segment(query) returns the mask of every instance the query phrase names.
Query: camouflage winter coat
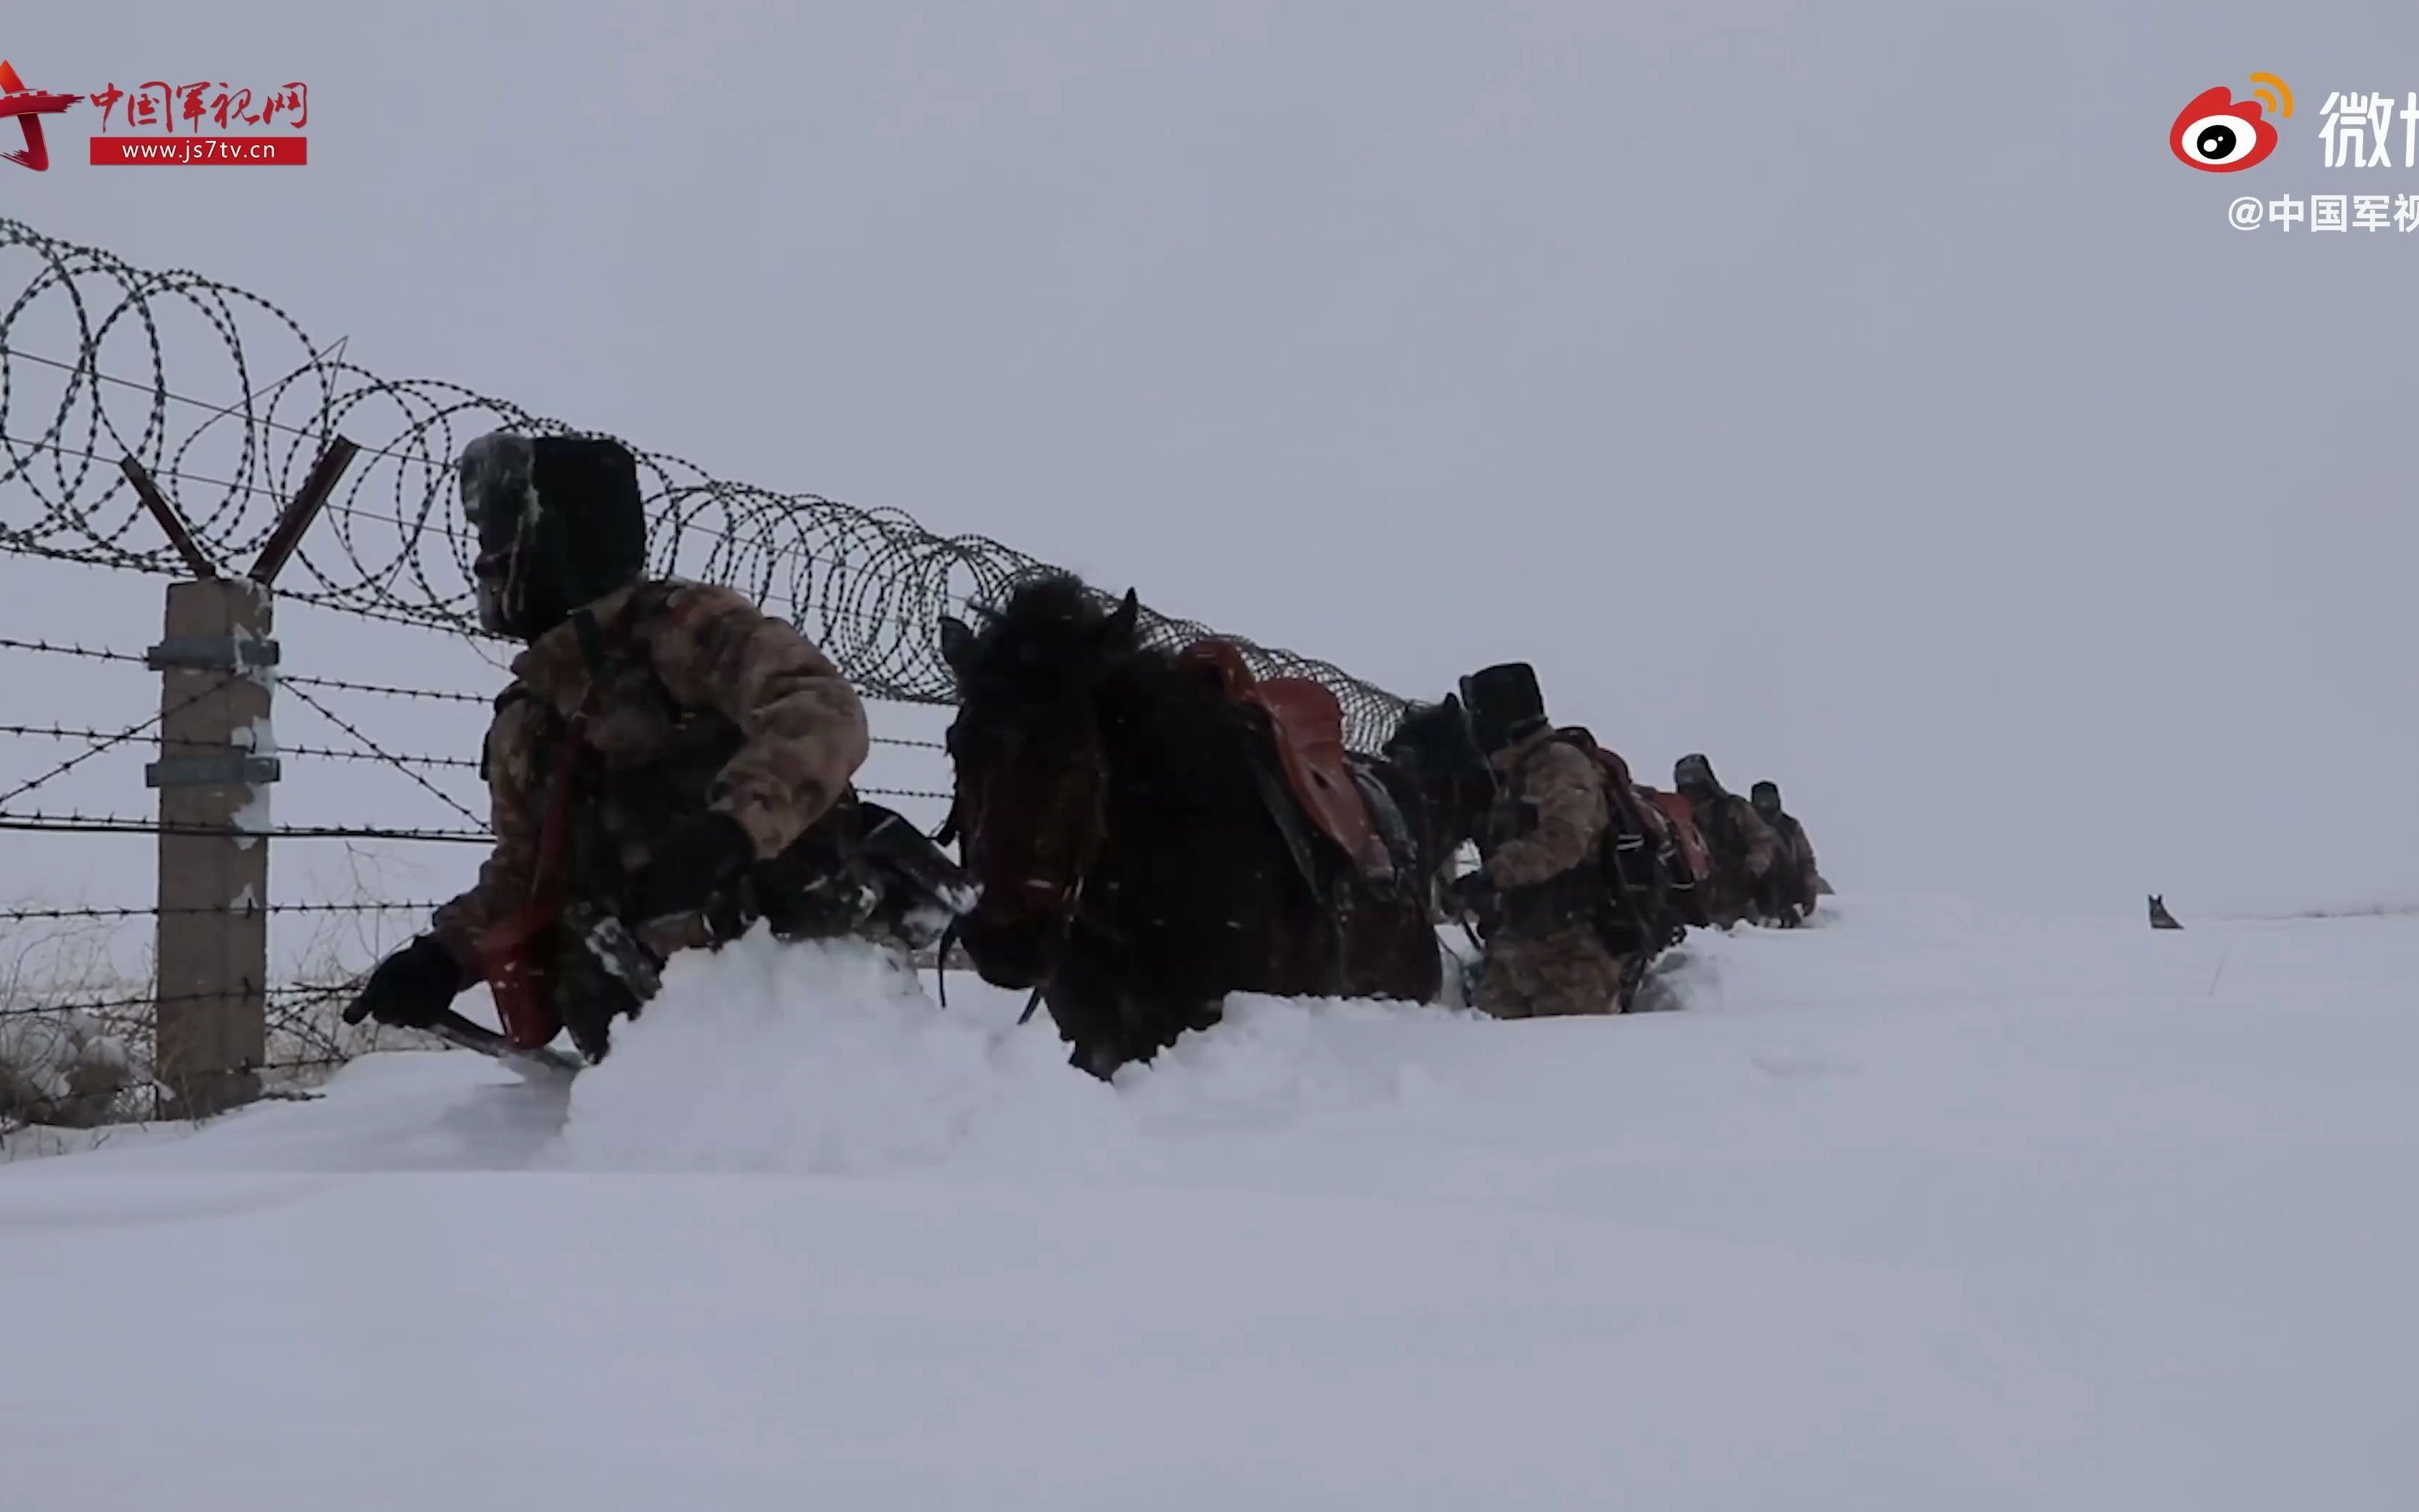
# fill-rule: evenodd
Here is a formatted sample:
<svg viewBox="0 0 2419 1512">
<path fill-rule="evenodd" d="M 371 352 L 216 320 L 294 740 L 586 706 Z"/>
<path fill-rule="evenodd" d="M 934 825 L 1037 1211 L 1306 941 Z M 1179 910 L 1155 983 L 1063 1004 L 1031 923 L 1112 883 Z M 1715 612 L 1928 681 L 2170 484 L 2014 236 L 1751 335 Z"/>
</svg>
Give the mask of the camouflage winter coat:
<svg viewBox="0 0 2419 1512">
<path fill-rule="evenodd" d="M 1715 868 L 1707 908 L 1717 923 L 1753 917 L 1753 902 L 1765 879 L 1783 864 L 1783 843 L 1745 797 L 1717 788 L 1710 797 L 1699 793 L 1689 794 L 1693 815 Z"/>
<path fill-rule="evenodd" d="M 1537 934 L 1592 919 L 1606 892 L 1599 851 L 1610 818 L 1604 769 L 1594 757 L 1548 728 L 1514 744 L 1490 759 L 1502 779 L 1485 829 L 1484 872 L 1501 893 L 1504 922 L 1517 932 Z"/>
<path fill-rule="evenodd" d="M 618 591 L 592 604 L 599 668 L 587 721 L 588 755 L 566 842 L 571 895 L 611 910 L 667 834 L 705 809 L 725 811 L 753 840 L 760 861 L 781 854 L 844 797 L 870 748 L 861 701 L 830 661 L 794 629 L 727 589 L 676 581 L 653 581 Z M 513 662 L 514 682 L 498 700 L 484 752 L 495 842 L 473 887 L 437 911 L 432 932 L 473 974 L 479 971 L 478 941 L 486 930 L 525 903 L 538 856 L 549 782 L 572 718 L 591 694 L 589 657 L 576 620 L 551 629 Z"/>
<path fill-rule="evenodd" d="M 1782 871 L 1787 873 L 1795 899 L 1802 909 L 1810 911 L 1821 889 L 1819 870 L 1810 842 L 1801 823 L 1784 810 L 1767 822 L 1780 842 Z"/>
</svg>

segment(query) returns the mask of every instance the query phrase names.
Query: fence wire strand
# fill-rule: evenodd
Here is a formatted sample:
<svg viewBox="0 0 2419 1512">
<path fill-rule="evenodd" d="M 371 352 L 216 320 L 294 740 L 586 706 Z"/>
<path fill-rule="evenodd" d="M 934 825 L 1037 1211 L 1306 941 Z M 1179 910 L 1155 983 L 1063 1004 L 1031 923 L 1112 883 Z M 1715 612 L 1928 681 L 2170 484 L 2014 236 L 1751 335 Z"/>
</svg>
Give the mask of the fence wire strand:
<svg viewBox="0 0 2419 1512">
<path fill-rule="evenodd" d="M 167 490 L 204 552 L 235 571 L 260 550 L 326 446 L 341 434 L 362 452 L 291 563 L 285 596 L 361 615 L 477 633 L 468 571 L 470 542 L 456 525 L 455 458 L 472 437 L 500 428 L 530 435 L 596 434 L 447 381 L 387 378 L 339 357 L 270 300 L 191 270 L 137 269 L 110 252 L 54 239 L 20 222 L 0 219 L 0 280 L 21 289 L 0 317 L 0 550 L 169 575 L 185 571 L 116 463 L 131 455 Z M 939 653 L 940 620 L 969 606 L 996 606 L 1017 584 L 1054 569 L 985 535 L 933 533 L 902 513 L 715 478 L 692 463 L 624 440 L 638 456 L 651 520 L 654 570 L 723 583 L 780 607 L 871 697 L 922 703 L 952 702 L 953 684 Z M 1229 635 L 1259 675 L 1306 677 L 1333 688 L 1344 705 L 1348 741 L 1364 751 L 1383 743 L 1403 701 L 1327 663 Z M 1145 636 L 1169 646 L 1211 636 L 1209 627 L 1145 609 Z"/>
</svg>

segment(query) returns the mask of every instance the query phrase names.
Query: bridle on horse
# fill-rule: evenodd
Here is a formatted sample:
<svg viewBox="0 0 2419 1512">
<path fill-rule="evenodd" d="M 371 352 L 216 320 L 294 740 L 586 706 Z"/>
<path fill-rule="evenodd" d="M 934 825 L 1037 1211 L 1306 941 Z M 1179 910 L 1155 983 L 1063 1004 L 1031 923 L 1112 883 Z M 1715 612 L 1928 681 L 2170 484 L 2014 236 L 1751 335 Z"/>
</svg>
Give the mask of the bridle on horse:
<svg viewBox="0 0 2419 1512">
<path fill-rule="evenodd" d="M 1091 823 L 1084 827 L 1074 865 L 1063 881 L 1036 876 L 1019 879 L 1012 887 L 1044 898 L 1042 911 L 1053 926 L 1044 958 L 1048 964 L 1016 1023 L 1021 1026 L 1032 1019 L 1052 981 L 1081 911 L 1084 893 L 1105 838 L 1108 782 L 1105 756 L 1095 748 L 1089 768 L 1075 768 L 1042 813 L 1054 822 L 1063 808 L 1066 790 L 1080 777 L 1089 777 Z M 937 841 L 961 840 L 966 870 L 979 880 L 984 874 L 985 822 L 991 810 L 992 789 L 999 775 L 997 764 L 991 764 L 980 778 L 971 803 L 961 785 Z M 946 960 L 963 920 L 953 918 L 940 941 L 936 967 L 941 980 L 942 1004 L 946 1008 Z"/>
</svg>

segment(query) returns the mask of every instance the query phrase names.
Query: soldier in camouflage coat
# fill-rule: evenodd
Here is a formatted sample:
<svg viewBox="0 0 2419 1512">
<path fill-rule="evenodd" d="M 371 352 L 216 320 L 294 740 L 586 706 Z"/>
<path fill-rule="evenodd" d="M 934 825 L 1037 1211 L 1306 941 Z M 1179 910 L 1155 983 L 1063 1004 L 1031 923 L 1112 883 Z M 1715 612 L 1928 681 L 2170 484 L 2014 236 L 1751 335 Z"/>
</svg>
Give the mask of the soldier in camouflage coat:
<svg viewBox="0 0 2419 1512">
<path fill-rule="evenodd" d="M 525 899 L 536 854 L 546 783 L 573 717 L 594 693 L 583 733 L 593 755 L 586 800 L 576 807 L 569 851 L 573 892 L 637 923 L 703 904 L 712 883 L 747 864 L 778 857 L 841 800 L 870 748 L 861 702 L 837 669 L 796 631 L 725 588 L 658 580 L 619 590 L 587 608 L 596 625 L 595 671 L 570 625 L 549 631 L 513 663 L 514 684 L 501 697 L 485 747 L 496 844 L 472 888 L 437 911 L 432 933 L 468 964 L 480 935 Z"/>
<path fill-rule="evenodd" d="M 1754 921 L 1768 918 L 1765 889 L 1783 861 L 1780 839 L 1756 812 L 1749 801 L 1725 790 L 1716 778 L 1706 756 L 1693 752 L 1675 763 L 1675 788 L 1689 801 L 1693 817 L 1710 855 L 1714 872 L 1705 898 L 1706 913 L 1715 927 L 1726 928 L 1742 920 Z"/>
<path fill-rule="evenodd" d="M 858 697 L 832 663 L 795 630 L 727 589 L 674 580 L 644 580 L 645 539 L 633 458 L 615 442 L 496 435 L 473 442 L 462 458 L 463 498 L 483 547 L 474 572 L 486 627 L 525 640 L 484 747 L 495 843 L 473 886 L 436 912 L 430 931 L 379 965 L 346 1018 L 424 1027 L 488 969 L 482 945 L 532 897 L 553 778 L 580 731 L 579 775 L 569 791 L 561 860 L 568 898 L 636 930 L 670 918 L 669 948 L 716 943 L 767 913 L 765 899 L 800 900 L 801 889 L 763 886 L 768 869 L 810 863 L 809 831 L 855 800 L 850 780 L 869 753 L 868 723 Z M 609 1018 L 638 1005 L 593 993 L 557 998 L 565 1026 L 591 1060 L 605 1054 Z"/>
<path fill-rule="evenodd" d="M 1777 784 L 1766 779 L 1752 784 L 1749 802 L 1780 841 L 1781 864 L 1777 870 L 1778 882 L 1773 889 L 1777 901 L 1801 919 L 1811 916 L 1824 885 L 1810 841 L 1801 822 L 1784 810 Z"/>
<path fill-rule="evenodd" d="M 1604 770 L 1592 754 L 1559 737 L 1548 723 L 1532 670 L 1523 663 L 1488 668 L 1463 681 L 1462 699 L 1471 711 L 1473 732 L 1498 777 L 1499 795 L 1486 823 L 1480 871 L 1456 883 L 1456 893 L 1490 921 L 1476 1006 L 1501 1019 L 1619 1012 L 1624 964 L 1609 949 L 1599 921 L 1610 899 L 1600 852 L 1610 818 Z"/>
</svg>

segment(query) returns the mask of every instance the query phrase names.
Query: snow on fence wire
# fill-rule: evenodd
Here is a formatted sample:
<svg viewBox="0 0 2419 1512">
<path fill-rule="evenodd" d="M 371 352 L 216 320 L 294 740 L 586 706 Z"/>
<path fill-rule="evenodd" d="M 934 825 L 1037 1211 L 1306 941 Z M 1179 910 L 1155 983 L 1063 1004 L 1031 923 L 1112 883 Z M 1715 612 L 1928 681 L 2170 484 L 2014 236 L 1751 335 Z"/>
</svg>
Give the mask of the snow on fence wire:
<svg viewBox="0 0 2419 1512">
<path fill-rule="evenodd" d="M 177 581 L 174 595 L 249 558 L 279 601 L 454 644 L 486 642 L 475 621 L 453 465 L 466 440 L 490 430 L 596 435 L 447 382 L 386 379 L 345 360 L 344 344 L 319 345 L 271 301 L 189 270 L 150 270 L 0 218 L 0 551 L 72 569 L 108 569 Z M 173 733 L 181 717 L 253 676 L 239 665 L 207 677 L 160 667 L 147 644 L 92 646 L 44 640 L 42 625 L 0 619 L 0 668 L 49 663 L 160 671 L 162 687 L 140 718 L 70 718 L 18 704 L 0 712 L 0 854 L 20 834 L 257 844 L 260 884 L 203 905 L 172 903 L 166 865 L 155 902 L 70 905 L 39 898 L 0 910 L 0 1136 L 29 1122 L 88 1123 L 162 1111 L 163 1022 L 236 994 L 254 1021 L 239 1058 L 248 1096 L 266 1095 L 396 1037 L 341 1025 L 336 1014 L 376 956 L 366 935 L 306 949 L 290 980 L 270 980 L 266 928 L 272 919 L 346 922 L 393 917 L 417 928 L 432 902 L 267 900 L 270 841 L 314 840 L 451 849 L 487 842 L 475 749 L 414 748 L 370 733 L 364 706 L 449 707 L 482 723 L 495 685 L 434 687 L 274 670 L 257 680 L 280 694 L 273 757 L 280 767 L 345 764 L 387 775 L 393 799 L 348 807 L 372 822 L 285 824 L 172 818 L 171 787 L 92 806 L 56 796 L 103 757 L 243 747 L 199 747 Z M 732 585 L 799 625 L 875 704 L 875 753 L 858 787 L 931 827 L 946 809 L 948 774 L 936 719 L 889 718 L 903 704 L 940 714 L 953 693 L 938 651 L 940 616 L 998 604 L 1016 583 L 1054 569 L 985 536 L 932 534 L 902 514 L 728 481 L 624 440 L 640 462 L 655 570 Z M 1261 675 L 1311 677 L 1337 692 L 1353 746 L 1370 750 L 1390 732 L 1403 702 L 1325 663 L 1225 634 Z M 200 930 L 255 938 L 258 963 L 195 995 L 162 988 L 157 952 Z M 1146 636 L 1174 645 L 1220 633 L 1144 608 Z M 129 924 L 155 931 L 154 957 L 131 972 L 117 952 Z M 24 895 L 27 882 L 0 861 L 0 903 Z"/>
</svg>

